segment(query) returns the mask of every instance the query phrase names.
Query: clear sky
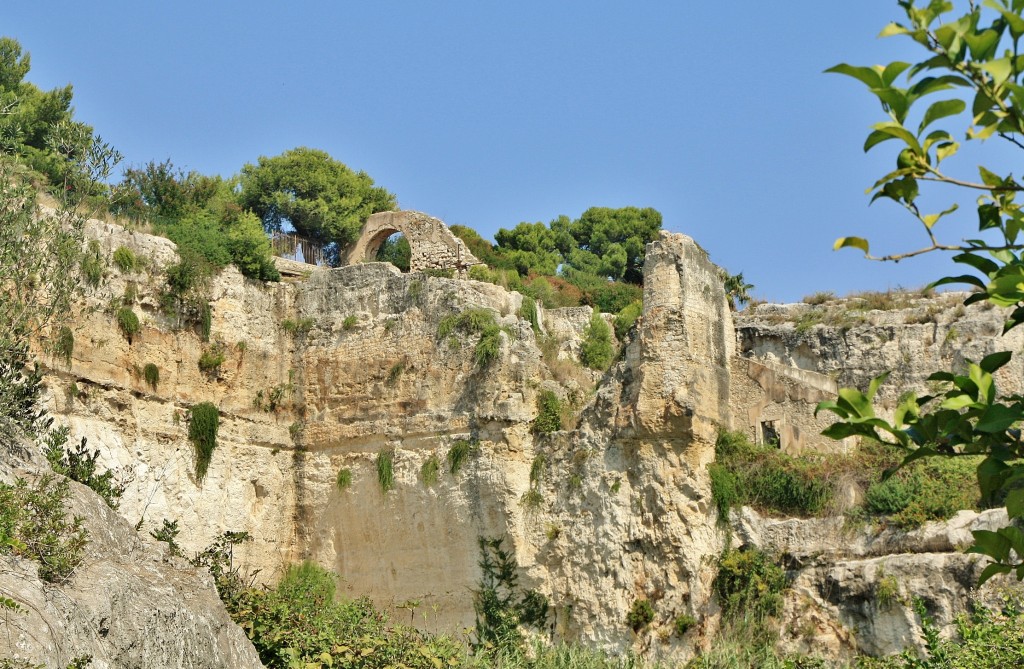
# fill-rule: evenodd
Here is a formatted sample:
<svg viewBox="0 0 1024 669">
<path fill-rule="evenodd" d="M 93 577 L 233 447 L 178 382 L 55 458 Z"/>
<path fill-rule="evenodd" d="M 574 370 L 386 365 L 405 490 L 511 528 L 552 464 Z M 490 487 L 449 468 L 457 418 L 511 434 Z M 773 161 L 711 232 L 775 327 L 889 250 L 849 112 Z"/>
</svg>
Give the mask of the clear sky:
<svg viewBox="0 0 1024 669">
<path fill-rule="evenodd" d="M 892 202 L 869 205 L 864 190 L 893 166 L 894 154 L 884 145 L 865 157 L 860 148 L 871 124 L 881 120 L 881 110 L 860 83 L 821 71 L 841 61 L 862 65 L 920 58 L 908 39 L 875 39 L 881 27 L 900 16 L 895 0 L 682 2 L 423 0 L 194 2 L 48 1 L 13 0 L 0 4 L 0 34 L 18 39 L 33 59 L 28 79 L 45 89 L 73 83 L 76 113 L 125 155 L 127 166 L 170 158 L 177 166 L 230 177 L 246 163 L 299 146 L 319 147 L 396 194 L 400 205 L 475 228 L 485 236 L 523 221 L 549 221 L 562 213 L 575 218 L 589 206 L 650 206 L 662 211 L 666 228 L 691 235 L 721 265 L 756 285 L 755 297 L 790 302 L 810 293 L 922 285 L 954 269 L 946 257 L 917 259 L 896 266 L 865 261 L 856 250 L 831 251 L 836 236 L 867 236 L 879 251 L 909 250 L 925 242 L 911 220 Z M 951 242 L 969 233 L 970 212 L 948 226 Z"/>
</svg>

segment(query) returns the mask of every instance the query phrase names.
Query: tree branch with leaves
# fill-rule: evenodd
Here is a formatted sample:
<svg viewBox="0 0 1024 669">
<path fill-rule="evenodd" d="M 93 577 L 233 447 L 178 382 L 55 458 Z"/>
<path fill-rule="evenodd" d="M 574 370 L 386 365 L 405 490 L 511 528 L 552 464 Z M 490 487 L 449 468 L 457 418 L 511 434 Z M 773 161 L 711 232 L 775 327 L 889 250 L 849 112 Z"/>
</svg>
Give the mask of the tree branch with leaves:
<svg viewBox="0 0 1024 669">
<path fill-rule="evenodd" d="M 873 183 L 871 202 L 885 198 L 901 205 L 922 228 L 927 244 L 915 250 L 878 256 L 871 254 L 868 239 L 846 236 L 837 240 L 834 248 L 860 248 L 870 260 L 896 261 L 938 251 L 954 252 L 953 262 L 967 267 L 968 273 L 939 279 L 931 285 L 965 284 L 974 290 L 964 305 L 985 301 L 1011 309 L 1004 323 L 1004 333 L 1024 322 L 1024 242 L 1021 238 L 1024 216 L 1016 197 L 1024 188 L 1014 177 L 980 165 L 977 180 L 955 174 L 950 167 L 963 141 L 1003 140 L 1016 149 L 1024 148 L 1024 85 L 1019 84 L 1024 63 L 1018 47 L 1024 32 L 1024 0 L 986 0 L 982 3 L 968 2 L 965 13 L 957 14 L 951 1 L 898 0 L 907 22 L 887 24 L 880 37 L 908 36 L 926 52 L 924 59 L 914 64 L 900 61 L 868 67 L 840 64 L 826 71 L 848 75 L 864 83 L 880 102 L 887 119 L 874 124 L 864 143 L 865 152 L 893 141 L 898 146 L 896 169 Z M 938 390 L 927 395 L 906 394 L 889 421 L 876 415 L 872 399 L 887 375 L 874 379 L 865 394 L 855 389 L 842 389 L 837 399 L 817 406 L 841 418 L 824 433 L 832 438 L 859 436 L 894 445 L 905 451 L 904 465 L 922 457 L 983 455 L 977 471 L 980 497 L 986 505 L 1005 506 L 1011 523 L 1024 519 L 1024 397 L 998 393 L 993 375 L 1011 360 L 1011 351 L 990 354 L 978 363 L 968 361 L 966 372 L 938 371 L 928 378 Z M 978 237 L 951 242 L 940 241 L 935 227 L 961 208 L 957 201 L 940 211 L 925 213 L 919 205 L 922 185 L 944 185 L 975 199 Z M 981 583 L 995 575 L 1012 573 L 1024 580 L 1024 532 L 1013 524 L 994 531 L 975 530 L 973 551 L 992 559 L 981 575 Z M 936 94 L 953 92 L 951 96 L 935 101 Z M 903 74 L 905 87 L 896 84 Z"/>
</svg>

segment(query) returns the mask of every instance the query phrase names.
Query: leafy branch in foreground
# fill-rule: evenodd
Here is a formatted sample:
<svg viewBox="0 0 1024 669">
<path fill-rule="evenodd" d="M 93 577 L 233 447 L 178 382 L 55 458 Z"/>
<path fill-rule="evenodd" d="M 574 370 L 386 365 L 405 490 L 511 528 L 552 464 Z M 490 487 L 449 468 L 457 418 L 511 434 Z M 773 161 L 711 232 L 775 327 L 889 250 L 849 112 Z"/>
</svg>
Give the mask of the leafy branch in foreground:
<svg viewBox="0 0 1024 669">
<path fill-rule="evenodd" d="M 956 174 L 947 167 L 961 146 L 950 128 L 966 120 L 963 136 L 969 141 L 999 137 L 1014 149 L 1024 149 L 1024 86 L 1020 82 L 1024 61 L 1018 47 L 1024 32 L 1024 0 L 968 1 L 967 11 L 947 21 L 955 3 L 945 0 L 897 0 L 908 22 L 887 24 L 880 36 L 907 36 L 928 53 L 924 60 L 913 64 L 901 61 L 867 67 L 840 64 L 828 70 L 858 79 L 878 98 L 887 119 L 874 125 L 864 144 L 865 152 L 894 139 L 898 148 L 895 169 L 874 182 L 872 200 L 889 199 L 904 207 L 921 226 L 928 244 L 913 251 L 873 256 L 867 238 L 843 236 L 834 246 L 861 249 L 869 259 L 896 261 L 936 251 L 958 252 L 951 260 L 968 268 L 970 273 L 942 278 L 931 285 L 968 284 L 975 291 L 964 304 L 984 301 L 1012 309 L 1004 324 L 1004 333 L 1024 322 L 1024 242 L 1020 237 L 1024 224 L 1024 212 L 1016 199 L 1024 186 L 1012 176 L 979 165 L 977 179 Z M 1024 517 L 1024 447 L 1021 440 L 1024 398 L 1016 395 L 1000 397 L 992 375 L 1010 360 L 1010 351 L 987 355 L 980 363 L 968 362 L 966 375 L 940 370 L 929 378 L 941 387 L 936 394 L 919 397 L 911 394 L 899 404 L 891 423 L 875 415 L 871 402 L 886 374 L 873 380 L 866 393 L 844 388 L 834 402 L 822 402 L 817 409 L 835 412 L 842 420 L 824 432 L 831 437 L 863 436 L 905 449 L 904 464 L 929 456 L 984 456 L 977 470 L 982 503 L 1005 505 L 1012 524 Z M 927 213 L 919 207 L 920 186 L 931 182 L 951 186 L 975 199 L 978 238 L 951 243 L 938 240 L 936 225 L 959 210 L 957 201 L 940 211 Z M 1024 580 L 1024 532 L 1012 525 L 995 531 L 975 531 L 973 551 L 993 559 L 981 575 L 982 582 L 997 574 L 1013 573 Z M 956 90 L 956 94 L 936 100 L 934 94 Z M 896 82 L 905 73 L 906 88 Z"/>
</svg>

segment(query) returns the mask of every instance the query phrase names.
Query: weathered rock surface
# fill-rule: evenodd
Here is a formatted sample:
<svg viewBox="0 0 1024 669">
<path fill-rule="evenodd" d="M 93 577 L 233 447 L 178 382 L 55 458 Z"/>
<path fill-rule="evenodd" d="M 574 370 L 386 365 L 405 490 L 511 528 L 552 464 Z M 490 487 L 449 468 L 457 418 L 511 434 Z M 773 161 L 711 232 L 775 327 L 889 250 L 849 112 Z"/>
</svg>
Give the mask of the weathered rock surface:
<svg viewBox="0 0 1024 669">
<path fill-rule="evenodd" d="M 168 668 L 262 668 L 255 649 L 224 609 L 209 574 L 167 554 L 163 547 L 146 541 L 95 493 L 79 484 L 71 482 L 71 511 L 82 520 L 89 536 L 82 563 L 66 583 L 54 584 L 40 580 L 36 562 L 12 556 L 0 556 L 0 594 L 17 602 L 19 610 L 4 612 L 0 636 L 0 656 L 62 668 L 76 658 L 91 655 L 94 669 L 124 667 L 161 669 Z M 14 466 L 15 458 L 7 453 L 0 463 L 0 480 L 10 483 L 16 477 L 35 478 L 46 465 L 45 461 Z"/>
<path fill-rule="evenodd" d="M 902 312 L 868 312 L 841 326 L 794 327 L 806 305 L 757 308 L 733 323 L 717 268 L 691 238 L 665 233 L 647 248 L 643 312 L 621 355 L 588 396 L 594 376 L 562 373 L 557 359 L 576 355 L 590 309 L 542 311 L 541 331 L 556 338 L 553 357 L 519 313 L 522 297 L 491 284 L 406 274 L 378 262 L 313 272 L 297 283 L 261 285 L 228 268 L 212 282 L 210 342 L 160 312 L 161 268 L 175 258 L 167 241 L 95 224 L 91 230 L 109 256 L 121 244 L 150 259 L 150 272 L 124 275 L 113 269 L 81 308 L 72 364 L 50 361 L 51 408 L 102 453 L 106 466 L 122 466 L 134 476 L 120 513 L 148 531 L 165 519 L 179 519 L 186 551 L 200 550 L 224 530 L 246 530 L 256 538 L 239 555 L 242 566 L 271 582 L 288 563 L 309 558 L 338 572 L 350 594 L 368 594 L 383 606 L 420 605 L 413 621 L 431 630 L 459 630 L 473 623 L 471 592 L 479 580 L 478 537 L 505 537 L 520 565 L 522 585 L 543 592 L 551 601 L 550 637 L 685 659 L 713 625 L 702 625 L 681 640 L 670 631 L 680 613 L 703 619 L 715 608 L 710 584 L 728 533 L 718 527 L 707 474 L 719 426 L 735 425 L 758 437 L 763 424 L 775 422 L 796 450 L 825 447 L 812 407 L 841 384 L 862 383 L 891 363 L 902 370 L 889 385 L 923 384 L 933 362 L 940 364 L 1020 345 L 993 340 L 1000 314 L 969 309 L 963 317 L 925 302 Z M 941 529 L 847 536 L 838 520 L 772 521 L 743 513 L 734 526 L 735 540 L 791 556 L 795 594 L 787 605 L 789 644 L 841 656 L 855 649 L 882 652 L 915 635 L 912 616 L 893 624 L 866 621 L 865 596 L 886 572 L 907 577 L 907 595 L 930 588 L 944 626 L 961 607 L 976 561 L 958 553 L 972 529 L 999 521 L 991 515 L 959 517 Z M 196 481 L 187 410 L 205 400 L 220 408 L 219 440 L 205 481 Z M 474 360 L 478 333 L 439 331 L 443 321 L 471 309 L 485 309 L 501 327 L 497 355 L 483 365 Z M 581 403 L 575 429 L 540 436 L 531 429 L 542 389 Z M 115 327 L 110 304 L 134 283 L 144 328 L 130 343 Z M 656 619 L 638 635 L 626 625 L 626 614 L 639 598 L 652 601 Z M 449 467 L 448 452 L 463 439 L 479 447 L 456 472 Z M 205 349 L 225 356 L 219 367 L 204 373 L 197 363 Z M 1007 391 L 1018 387 L 1024 367 L 1014 365 L 999 380 Z M 139 370 L 148 363 L 160 368 L 159 384 L 148 386 Z M 394 487 L 385 491 L 380 470 L 390 461 Z M 423 466 L 439 469 L 436 483 L 424 482 Z M 347 471 L 351 484 L 339 486 L 339 473 Z"/>
</svg>

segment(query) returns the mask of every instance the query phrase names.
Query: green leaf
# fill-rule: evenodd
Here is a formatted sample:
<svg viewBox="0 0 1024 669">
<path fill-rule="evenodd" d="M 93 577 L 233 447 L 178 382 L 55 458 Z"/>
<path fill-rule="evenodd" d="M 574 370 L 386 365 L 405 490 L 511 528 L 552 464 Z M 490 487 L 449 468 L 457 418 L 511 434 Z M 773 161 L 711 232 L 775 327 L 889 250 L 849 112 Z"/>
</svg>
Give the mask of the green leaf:
<svg viewBox="0 0 1024 669">
<path fill-rule="evenodd" d="M 995 188 L 1003 185 L 1004 181 L 1003 177 L 989 170 L 983 166 L 979 166 L 979 174 L 983 182 L 988 186 Z"/>
<path fill-rule="evenodd" d="M 940 407 L 944 409 L 959 410 L 975 404 L 974 398 L 967 394 L 956 394 L 949 397 L 941 403 Z"/>
<path fill-rule="evenodd" d="M 980 368 L 991 374 L 998 370 L 1009 362 L 1013 355 L 1011 351 L 1003 351 L 990 354 L 984 357 L 979 364 Z"/>
<path fill-rule="evenodd" d="M 963 86 L 968 87 L 972 86 L 970 81 L 962 77 L 955 75 L 944 75 L 939 77 L 925 77 L 909 88 L 908 94 L 912 99 L 916 99 L 937 91 L 950 89 L 953 86 Z M 940 57 L 944 64 L 936 65 L 940 67 L 944 67 L 948 65 L 948 60 L 944 57 Z"/>
<path fill-rule="evenodd" d="M 870 88 L 883 88 L 885 85 L 879 72 L 871 67 L 852 66 L 848 64 L 842 63 L 825 70 L 826 73 L 838 73 L 853 77 L 864 83 Z"/>
<path fill-rule="evenodd" d="M 962 276 L 945 277 L 934 282 L 928 285 L 929 288 L 932 288 L 944 285 L 959 283 L 967 283 L 982 289 L 986 288 L 986 284 L 977 277 L 970 275 L 960 275 Z"/>
<path fill-rule="evenodd" d="M 985 582 L 994 576 L 998 575 L 1007 574 L 1014 570 L 1010 566 L 996 563 L 993 563 L 986 566 L 979 578 L 978 587 L 982 586 Z"/>
<path fill-rule="evenodd" d="M 1003 404 L 992 404 L 985 412 L 975 427 L 977 431 L 985 433 L 1000 433 L 1006 430 L 1021 419 L 1021 414 L 1016 410 Z"/>
<path fill-rule="evenodd" d="M 967 553 L 977 553 L 989 556 L 998 562 L 1007 562 L 1011 548 L 1010 541 L 998 533 L 986 530 L 972 530 L 975 541 L 975 545 L 968 549 Z"/>
<path fill-rule="evenodd" d="M 834 244 L 834 250 L 838 250 L 842 248 L 851 247 L 860 249 L 867 255 L 869 252 L 869 243 L 866 239 L 858 237 L 844 237 L 836 240 Z"/>
<path fill-rule="evenodd" d="M 1003 484 L 1011 469 L 1005 463 L 989 454 L 977 467 L 977 475 L 981 496 L 986 499 L 991 497 Z"/>
<path fill-rule="evenodd" d="M 952 261 L 962 264 L 967 264 L 982 272 L 986 275 L 990 277 L 999 271 L 999 266 L 994 262 L 986 258 L 981 257 L 973 253 L 966 252 L 952 257 Z"/>
<path fill-rule="evenodd" d="M 881 75 L 883 85 L 887 87 L 893 83 L 899 75 L 910 67 L 910 63 L 895 61 L 885 67 Z"/>
<path fill-rule="evenodd" d="M 891 134 L 882 132 L 875 130 L 868 135 L 863 146 L 863 150 L 865 153 L 878 144 L 888 140 L 895 139 Z"/>
<path fill-rule="evenodd" d="M 919 155 L 924 153 L 917 139 L 913 134 L 900 124 L 891 121 L 876 124 L 872 126 L 875 130 L 892 135 L 892 136 L 902 140 Z"/>
<path fill-rule="evenodd" d="M 1006 497 L 1005 504 L 1010 519 L 1024 517 L 1024 489 L 1018 488 L 1009 492 Z M 1023 553 L 1020 557 L 1024 557 Z"/>
<path fill-rule="evenodd" d="M 926 111 L 919 127 L 919 133 L 924 131 L 925 128 L 935 121 L 940 119 L 962 113 L 966 108 L 966 104 L 964 100 L 958 99 L 952 99 L 934 102 Z"/>
<path fill-rule="evenodd" d="M 1016 39 L 1024 34 L 1024 21 L 1019 14 L 1013 12 L 993 0 L 985 0 L 984 5 L 999 12 L 1003 17 L 1006 22 L 1012 37 Z"/>
<path fill-rule="evenodd" d="M 861 418 L 869 418 L 874 416 L 873 408 L 868 397 L 855 388 L 841 388 L 838 392 L 839 398 L 838 402 L 842 407 L 844 403 L 854 412 L 854 416 Z"/>
<path fill-rule="evenodd" d="M 967 43 L 970 50 L 972 59 L 976 61 L 984 61 L 989 59 L 995 54 L 999 39 L 999 33 L 991 29 L 987 29 L 975 34 L 965 34 L 964 39 Z"/>
<path fill-rule="evenodd" d="M 1012 65 L 1009 57 L 1005 57 L 988 61 L 980 64 L 981 69 L 991 74 L 995 85 L 998 86 L 1006 82 L 1012 74 Z"/>
<path fill-rule="evenodd" d="M 898 24 L 893 22 L 884 27 L 877 37 L 887 37 L 897 35 L 901 35 L 909 33 L 908 29 Z"/>
<path fill-rule="evenodd" d="M 922 220 L 928 229 L 930 229 L 943 217 L 958 210 L 958 204 L 954 204 L 949 208 L 936 214 L 929 214 L 922 216 Z"/>
<path fill-rule="evenodd" d="M 956 142 L 949 142 L 938 145 L 936 148 L 936 161 L 940 162 L 956 154 L 959 148 L 959 144 Z"/>
<path fill-rule="evenodd" d="M 901 124 L 905 121 L 907 113 L 909 109 L 910 103 L 905 91 L 889 87 L 891 88 L 872 89 L 872 91 L 892 114 L 896 121 Z"/>
<path fill-rule="evenodd" d="M 887 371 L 873 378 L 870 382 L 866 397 L 868 401 L 874 398 L 879 387 L 886 381 L 891 372 Z"/>
</svg>

